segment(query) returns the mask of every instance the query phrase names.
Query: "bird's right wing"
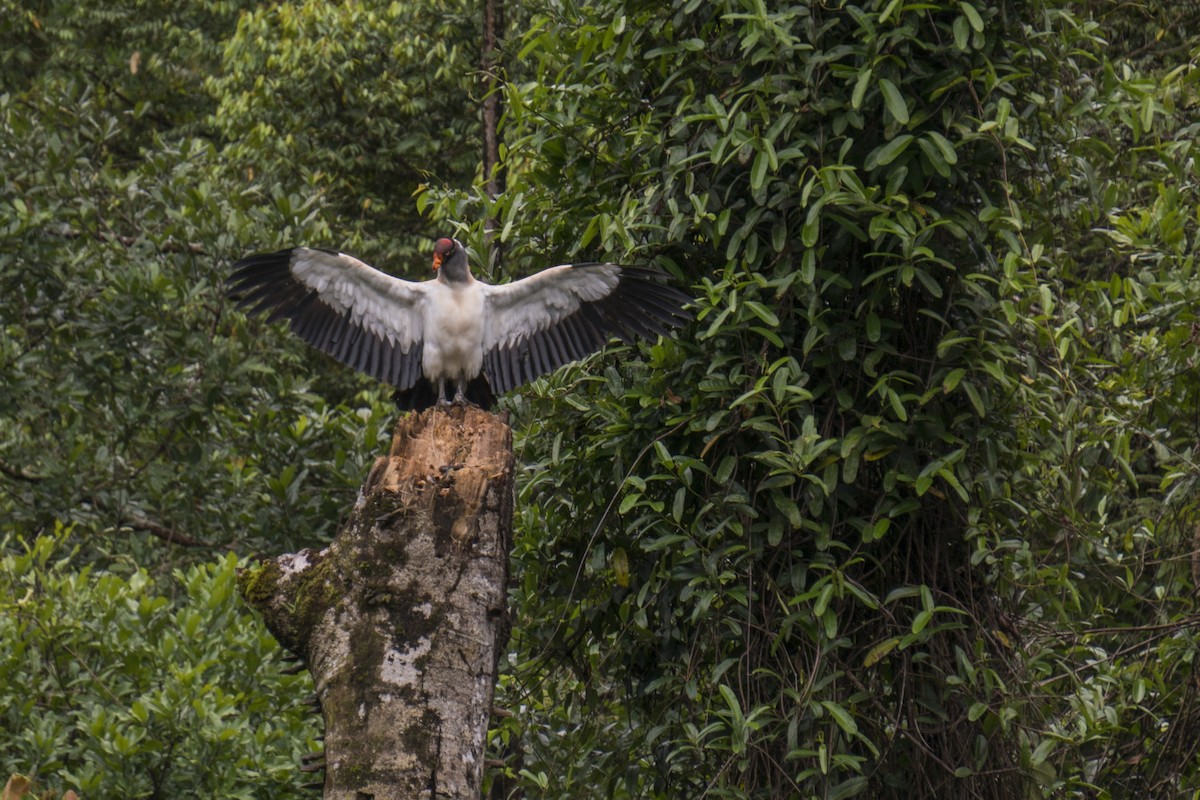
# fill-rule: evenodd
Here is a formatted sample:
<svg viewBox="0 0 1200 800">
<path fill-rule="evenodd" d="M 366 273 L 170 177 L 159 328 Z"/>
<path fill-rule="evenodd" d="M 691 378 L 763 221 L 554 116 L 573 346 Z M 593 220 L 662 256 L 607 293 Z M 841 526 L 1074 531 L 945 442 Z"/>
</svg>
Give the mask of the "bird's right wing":
<svg viewBox="0 0 1200 800">
<path fill-rule="evenodd" d="M 654 338 L 686 323 L 693 315 L 685 307 L 692 299 L 677 289 L 660 283 L 662 276 L 653 271 L 608 264 L 581 264 L 556 266 L 509 284 L 485 285 L 484 369 L 494 392 L 505 393 L 568 362 L 586 357 L 602 348 L 612 335 L 630 344 L 637 337 Z"/>
<path fill-rule="evenodd" d="M 425 335 L 420 307 L 427 291 L 424 283 L 404 281 L 382 272 L 349 255 L 321 249 L 302 247 L 255 255 L 238 261 L 227 283 L 231 295 L 239 299 L 238 307 L 257 312 L 271 311 L 268 321 L 287 318 L 293 331 L 310 344 L 347 365 L 403 390 L 412 386 L 421 375 L 421 353 Z"/>
</svg>

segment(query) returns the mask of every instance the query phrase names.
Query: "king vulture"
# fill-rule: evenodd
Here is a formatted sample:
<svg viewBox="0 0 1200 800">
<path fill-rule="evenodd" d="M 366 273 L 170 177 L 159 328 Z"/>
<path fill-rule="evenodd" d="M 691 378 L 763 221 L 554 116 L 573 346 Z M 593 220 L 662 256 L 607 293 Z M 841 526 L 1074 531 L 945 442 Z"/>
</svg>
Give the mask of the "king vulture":
<svg viewBox="0 0 1200 800">
<path fill-rule="evenodd" d="M 464 246 L 456 239 L 442 238 L 436 241 L 433 256 L 434 279 L 415 283 L 390 276 L 349 255 L 329 250 L 301 247 L 250 256 L 237 262 L 227 283 L 240 308 L 270 312 L 268 320 L 288 319 L 292 330 L 310 344 L 347 365 L 397 388 L 397 403 L 406 410 L 446 404 L 447 384 L 454 384 L 454 403 L 470 402 L 487 409 L 497 396 L 602 348 L 612 335 L 629 344 L 637 337 L 654 338 L 686 323 L 693 315 L 684 307 L 692 300 L 683 292 L 658 282 L 659 274 L 648 270 L 598 263 L 555 266 L 523 279 L 495 286 L 473 278 Z"/>
</svg>

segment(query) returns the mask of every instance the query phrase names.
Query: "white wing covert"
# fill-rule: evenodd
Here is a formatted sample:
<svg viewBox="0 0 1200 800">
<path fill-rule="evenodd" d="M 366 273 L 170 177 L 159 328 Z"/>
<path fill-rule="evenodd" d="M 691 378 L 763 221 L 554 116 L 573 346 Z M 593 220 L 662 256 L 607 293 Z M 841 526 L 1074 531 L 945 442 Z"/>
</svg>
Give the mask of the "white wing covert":
<svg viewBox="0 0 1200 800">
<path fill-rule="evenodd" d="M 427 290 L 423 284 L 394 278 L 349 255 L 323 249 L 301 247 L 248 257 L 236 263 L 228 282 L 231 293 L 240 297 L 238 307 L 256 312 L 271 311 L 268 320 L 288 319 L 292 330 L 305 341 L 347 365 L 403 390 L 409 388 L 421 377 L 422 342 L 425 336 L 421 306 Z"/>
</svg>

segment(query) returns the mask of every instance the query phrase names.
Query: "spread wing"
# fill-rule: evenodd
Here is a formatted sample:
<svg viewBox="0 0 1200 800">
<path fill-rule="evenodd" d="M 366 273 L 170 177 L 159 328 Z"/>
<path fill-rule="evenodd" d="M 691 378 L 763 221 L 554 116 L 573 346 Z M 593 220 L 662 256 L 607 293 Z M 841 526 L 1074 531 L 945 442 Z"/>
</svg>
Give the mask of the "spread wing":
<svg viewBox="0 0 1200 800">
<path fill-rule="evenodd" d="M 613 335 L 630 344 L 638 337 L 653 339 L 686 323 L 693 315 L 683 307 L 692 301 L 685 293 L 659 282 L 661 276 L 653 271 L 606 264 L 582 264 L 556 266 L 519 281 L 501 285 L 485 285 L 484 369 L 494 392 L 501 394 L 568 363 L 600 350 Z"/>
<path fill-rule="evenodd" d="M 421 375 L 421 346 L 424 336 L 420 306 L 427 289 L 423 283 L 405 281 L 386 274 L 349 255 L 321 249 L 301 247 L 271 253 L 254 255 L 237 262 L 227 283 L 231 295 L 239 298 L 238 307 L 255 312 L 271 311 L 268 320 L 289 319 L 291 329 L 305 341 L 347 365 L 401 389 L 410 388 Z"/>
</svg>

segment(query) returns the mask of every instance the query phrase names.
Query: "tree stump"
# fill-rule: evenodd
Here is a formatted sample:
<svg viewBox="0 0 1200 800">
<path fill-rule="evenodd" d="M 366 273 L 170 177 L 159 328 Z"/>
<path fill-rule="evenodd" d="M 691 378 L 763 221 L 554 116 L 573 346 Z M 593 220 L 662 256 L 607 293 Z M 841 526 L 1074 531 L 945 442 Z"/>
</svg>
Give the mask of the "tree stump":
<svg viewBox="0 0 1200 800">
<path fill-rule="evenodd" d="M 349 520 L 327 549 L 283 555 L 243 573 L 241 591 L 282 645 L 304 658 L 314 680 L 325 723 L 325 798 L 340 800 L 479 799 L 497 662 L 509 633 L 506 596 L 513 502 L 511 431 L 502 419 L 472 407 L 455 406 L 407 415 L 398 422 L 389 456 L 376 459 Z"/>
</svg>

